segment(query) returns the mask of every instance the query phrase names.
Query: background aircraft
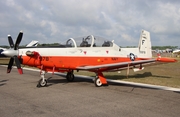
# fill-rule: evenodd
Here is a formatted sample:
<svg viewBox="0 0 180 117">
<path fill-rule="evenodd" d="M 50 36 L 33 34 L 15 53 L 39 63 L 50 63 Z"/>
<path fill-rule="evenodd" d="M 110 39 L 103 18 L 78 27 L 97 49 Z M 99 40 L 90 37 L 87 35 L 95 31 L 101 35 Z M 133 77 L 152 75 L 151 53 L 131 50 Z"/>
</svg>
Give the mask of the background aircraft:
<svg viewBox="0 0 180 117">
<path fill-rule="evenodd" d="M 80 70 L 84 70 L 96 73 L 96 77 L 94 81 L 95 86 L 99 87 L 103 85 L 107 85 L 106 79 L 103 75 L 103 72 L 115 70 L 127 69 L 127 73 L 130 68 L 134 68 L 135 71 L 139 71 L 143 69 L 143 64 L 145 64 L 159 61 L 162 62 L 176 62 L 176 59 L 163 58 L 159 56 L 158 58 L 152 58 L 151 45 L 150 34 L 148 31 L 142 30 L 140 37 L 139 44 L 137 48 L 121 48 L 117 45 L 113 41 L 105 40 L 103 38 L 91 35 L 86 37 L 79 38 L 71 38 L 67 40 L 65 44 L 62 44 L 57 47 L 28 47 L 19 49 L 18 47 L 21 41 L 23 34 L 22 30 L 18 35 L 15 45 L 10 35 L 8 35 L 8 39 L 11 49 L 3 51 L 4 55 L 11 57 L 7 69 L 7 73 L 10 73 L 13 64 L 15 60 L 15 62 L 19 72 L 21 75 L 23 72 L 20 63 L 22 64 L 39 68 L 41 70 L 40 75 L 41 79 L 39 81 L 37 86 L 40 87 L 46 86 L 47 80 L 45 77 L 45 72 L 51 71 L 52 73 L 57 72 L 67 72 L 66 78 L 69 82 L 74 80 L 74 75 L 73 71 L 75 70 L 79 71 Z"/>
<path fill-rule="evenodd" d="M 32 40 L 34 41 L 31 41 L 28 45 L 27 43 L 26 47 L 36 47 L 38 45 L 38 41 Z"/>
<path fill-rule="evenodd" d="M 180 49 L 175 49 L 173 52 L 173 54 L 176 54 L 180 55 Z"/>
<path fill-rule="evenodd" d="M 7 49 L 5 48 L 1 48 L 0 46 L 0 57 L 7 57 L 3 54 L 2 53 L 3 51 Z"/>
</svg>

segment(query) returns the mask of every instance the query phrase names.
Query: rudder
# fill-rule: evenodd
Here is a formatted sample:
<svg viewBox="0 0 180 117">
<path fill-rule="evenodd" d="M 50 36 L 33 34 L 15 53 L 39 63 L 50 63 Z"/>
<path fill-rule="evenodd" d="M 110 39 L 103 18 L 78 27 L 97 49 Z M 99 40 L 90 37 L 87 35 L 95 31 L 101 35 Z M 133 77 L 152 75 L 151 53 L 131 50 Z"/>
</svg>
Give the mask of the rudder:
<svg viewBox="0 0 180 117">
<path fill-rule="evenodd" d="M 139 43 L 139 47 L 138 45 L 140 55 L 142 55 L 144 57 L 148 58 L 152 58 L 152 51 L 151 46 L 150 33 L 148 31 L 142 30 L 141 33 Z"/>
</svg>

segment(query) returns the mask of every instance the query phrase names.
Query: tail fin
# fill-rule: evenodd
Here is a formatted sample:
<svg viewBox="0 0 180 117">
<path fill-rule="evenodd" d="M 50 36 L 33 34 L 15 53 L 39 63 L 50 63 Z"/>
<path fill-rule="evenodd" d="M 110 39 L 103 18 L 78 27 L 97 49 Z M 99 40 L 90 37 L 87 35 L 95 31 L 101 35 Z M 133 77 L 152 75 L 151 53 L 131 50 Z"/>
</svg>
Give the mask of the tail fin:
<svg viewBox="0 0 180 117">
<path fill-rule="evenodd" d="M 139 47 L 138 45 L 140 55 L 147 58 L 151 58 L 152 57 L 151 42 L 150 37 L 150 33 L 148 31 L 142 30 L 140 37 L 139 43 Z"/>
</svg>

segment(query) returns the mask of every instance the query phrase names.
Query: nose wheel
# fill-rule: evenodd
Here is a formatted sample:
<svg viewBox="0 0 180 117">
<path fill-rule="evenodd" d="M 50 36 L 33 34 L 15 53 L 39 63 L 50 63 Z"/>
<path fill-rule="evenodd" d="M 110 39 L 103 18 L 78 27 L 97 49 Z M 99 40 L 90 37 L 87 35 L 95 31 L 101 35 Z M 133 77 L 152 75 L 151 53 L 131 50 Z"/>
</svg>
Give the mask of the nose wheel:
<svg viewBox="0 0 180 117">
<path fill-rule="evenodd" d="M 45 71 L 42 71 L 40 77 L 41 75 L 41 78 L 38 83 L 37 86 L 38 87 L 43 87 L 47 86 L 47 80 L 45 78 Z"/>
<path fill-rule="evenodd" d="M 43 87 L 47 86 L 47 80 L 46 79 L 42 80 L 44 79 L 40 79 L 37 85 L 37 87 Z"/>
</svg>

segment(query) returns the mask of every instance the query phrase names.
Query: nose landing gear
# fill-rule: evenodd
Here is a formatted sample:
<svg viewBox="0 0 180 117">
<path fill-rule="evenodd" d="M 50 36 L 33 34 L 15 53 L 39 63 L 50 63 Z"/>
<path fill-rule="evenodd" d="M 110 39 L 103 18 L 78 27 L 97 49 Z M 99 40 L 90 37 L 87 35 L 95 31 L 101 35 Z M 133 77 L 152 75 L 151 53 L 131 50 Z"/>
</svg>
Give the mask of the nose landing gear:
<svg viewBox="0 0 180 117">
<path fill-rule="evenodd" d="M 40 74 L 41 78 L 38 83 L 37 86 L 38 87 L 43 87 L 47 86 L 47 79 L 45 79 L 45 71 L 42 71 Z"/>
</svg>

